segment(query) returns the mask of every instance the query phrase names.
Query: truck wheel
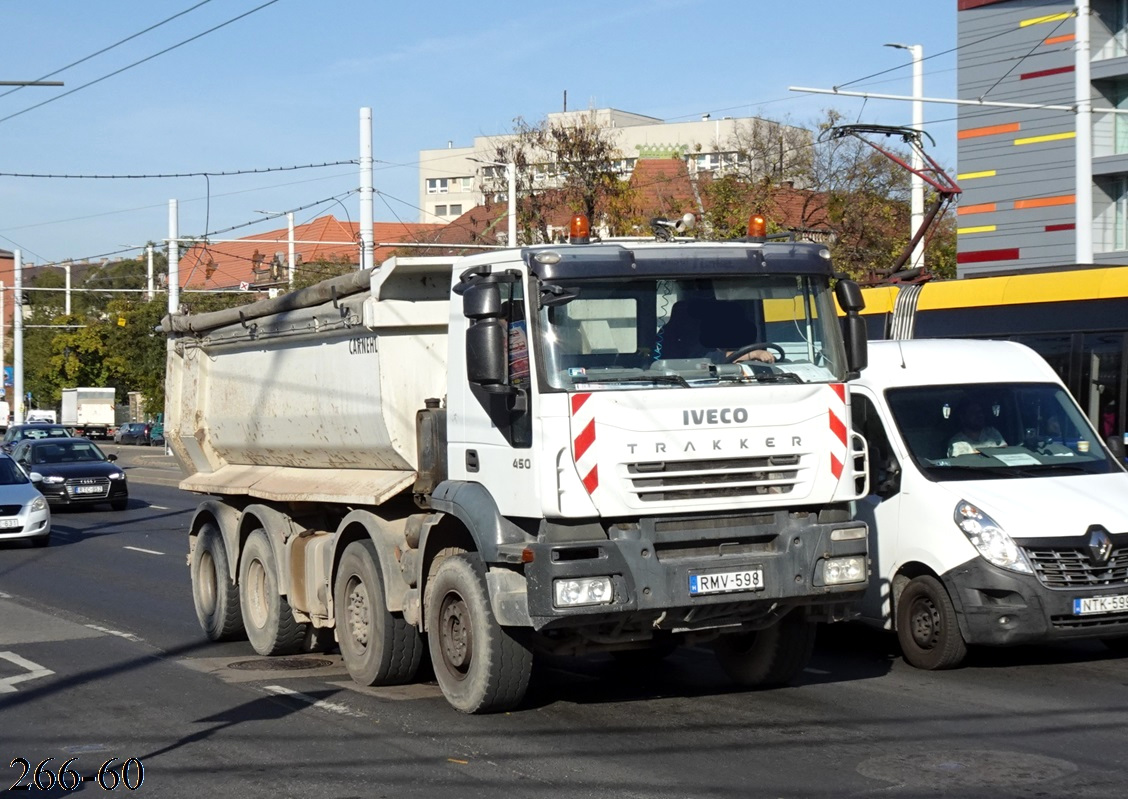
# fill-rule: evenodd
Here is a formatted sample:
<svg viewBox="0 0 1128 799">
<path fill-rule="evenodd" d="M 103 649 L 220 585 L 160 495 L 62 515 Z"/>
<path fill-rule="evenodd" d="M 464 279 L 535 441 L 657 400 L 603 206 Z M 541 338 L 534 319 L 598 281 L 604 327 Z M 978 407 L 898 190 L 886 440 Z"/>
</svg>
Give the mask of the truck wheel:
<svg viewBox="0 0 1128 799">
<path fill-rule="evenodd" d="M 790 682 L 805 669 L 812 656 L 818 625 L 807 620 L 802 613 L 793 611 L 768 628 L 747 633 L 739 633 L 721 636 L 714 645 L 714 652 L 722 669 L 731 680 L 744 687 L 768 687 L 784 685 Z"/>
<path fill-rule="evenodd" d="M 292 654 L 301 650 L 306 634 L 306 625 L 295 621 L 288 601 L 279 593 L 277 564 L 274 553 L 266 534 L 261 528 L 252 532 L 244 545 L 240 563 L 239 586 L 243 622 L 249 640 L 257 653 L 264 656 Z"/>
<path fill-rule="evenodd" d="M 510 710 L 521 702 L 527 689 L 532 669 L 532 652 L 496 621 L 489 602 L 483 562 L 475 552 L 449 555 L 441 560 L 427 588 L 426 617 L 430 655 L 437 682 L 451 705 L 464 713 L 486 713 Z"/>
<path fill-rule="evenodd" d="M 936 578 L 925 575 L 912 579 L 902 591 L 897 603 L 896 632 L 905 660 L 915 667 L 928 670 L 942 670 L 957 667 L 966 657 L 967 647 L 959 628 L 955 610 L 947 591 Z"/>
<path fill-rule="evenodd" d="M 241 615 L 238 590 L 232 581 L 226 552 L 220 532 L 214 524 L 206 523 L 201 526 L 191 558 L 190 571 L 195 609 L 201 626 L 211 641 L 233 640 L 244 636 L 244 629 Z"/>
<path fill-rule="evenodd" d="M 342 658 L 353 680 L 362 685 L 386 685 L 410 682 L 416 674 L 422 657 L 423 645 L 419 632 L 400 615 L 387 610 L 383 585 L 375 548 L 370 540 L 351 542 L 344 551 L 334 584 L 334 601 L 337 635 Z"/>
</svg>

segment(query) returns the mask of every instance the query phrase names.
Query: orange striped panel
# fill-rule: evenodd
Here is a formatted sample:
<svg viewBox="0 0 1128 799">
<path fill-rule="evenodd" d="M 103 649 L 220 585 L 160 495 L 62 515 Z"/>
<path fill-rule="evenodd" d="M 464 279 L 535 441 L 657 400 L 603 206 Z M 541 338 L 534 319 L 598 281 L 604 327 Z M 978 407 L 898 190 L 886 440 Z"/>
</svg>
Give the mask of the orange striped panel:
<svg viewBox="0 0 1128 799">
<path fill-rule="evenodd" d="M 959 131 L 957 137 L 959 140 L 979 137 L 1009 133 L 1018 132 L 1021 128 L 1021 124 L 1016 122 L 970 129 Z"/>
<path fill-rule="evenodd" d="M 1075 34 L 1067 34 L 1065 35 L 1051 37 L 1044 40 L 1043 44 L 1048 45 L 1071 42 L 1075 40 Z"/>
<path fill-rule="evenodd" d="M 993 212 L 997 210 L 996 203 L 983 203 L 985 204 L 958 206 L 957 215 L 973 214 Z"/>
<path fill-rule="evenodd" d="M 1075 204 L 1075 194 L 1069 194 L 1059 196 L 1029 199 L 1025 200 L 1016 200 L 1014 204 L 1014 209 L 1028 209 Z"/>
</svg>

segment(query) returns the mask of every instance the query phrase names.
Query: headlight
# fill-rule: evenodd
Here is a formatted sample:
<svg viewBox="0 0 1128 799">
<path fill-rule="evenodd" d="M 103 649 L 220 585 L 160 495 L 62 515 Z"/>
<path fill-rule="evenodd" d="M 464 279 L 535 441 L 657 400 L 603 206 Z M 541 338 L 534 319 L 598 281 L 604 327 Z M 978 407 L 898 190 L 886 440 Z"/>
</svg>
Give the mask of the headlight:
<svg viewBox="0 0 1128 799">
<path fill-rule="evenodd" d="M 823 570 L 825 585 L 837 585 L 864 581 L 867 576 L 866 562 L 863 556 L 834 557 L 825 560 Z"/>
<path fill-rule="evenodd" d="M 613 600 L 613 589 L 610 577 L 589 577 L 583 578 L 554 580 L 554 606 L 559 607 L 569 607 L 602 604 L 610 604 Z"/>
<path fill-rule="evenodd" d="M 34 498 L 28 505 L 30 512 L 36 512 L 46 510 L 48 506 L 46 500 L 41 496 Z"/>
<path fill-rule="evenodd" d="M 47 475 L 43 477 L 43 482 L 50 484 L 60 484 L 65 482 L 65 478 L 61 476 L 57 475 Z"/>
<path fill-rule="evenodd" d="M 110 480 L 116 480 L 125 479 L 124 473 L 120 472 L 116 472 L 114 473 L 110 473 L 108 476 Z"/>
<path fill-rule="evenodd" d="M 955 506 L 954 521 L 975 547 L 981 556 L 994 565 L 1018 572 L 1031 574 L 1033 570 L 1025 555 L 1018 547 L 1013 540 L 991 517 L 975 506 L 962 500 Z"/>
</svg>

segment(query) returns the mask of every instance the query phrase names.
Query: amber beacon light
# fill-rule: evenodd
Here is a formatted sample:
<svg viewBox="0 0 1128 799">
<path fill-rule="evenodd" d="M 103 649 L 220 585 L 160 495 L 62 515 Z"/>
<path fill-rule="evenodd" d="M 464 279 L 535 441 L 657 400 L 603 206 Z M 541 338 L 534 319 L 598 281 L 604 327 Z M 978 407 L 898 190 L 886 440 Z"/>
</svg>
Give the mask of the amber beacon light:
<svg viewBox="0 0 1128 799">
<path fill-rule="evenodd" d="M 586 244 L 590 242 L 590 223 L 587 217 L 582 214 L 576 214 L 571 217 L 569 232 L 570 242 L 573 244 Z"/>
</svg>

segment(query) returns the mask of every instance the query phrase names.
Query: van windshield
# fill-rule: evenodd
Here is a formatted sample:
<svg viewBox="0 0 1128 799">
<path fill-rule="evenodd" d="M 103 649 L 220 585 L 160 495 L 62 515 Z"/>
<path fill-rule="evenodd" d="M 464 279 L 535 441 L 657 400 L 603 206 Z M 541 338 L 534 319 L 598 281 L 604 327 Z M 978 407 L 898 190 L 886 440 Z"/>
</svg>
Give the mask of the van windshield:
<svg viewBox="0 0 1128 799">
<path fill-rule="evenodd" d="M 1091 426 L 1067 391 L 1055 384 L 977 383 L 973 384 L 888 389 L 886 397 L 896 425 L 916 464 L 930 480 L 958 480 L 1047 476 L 1058 474 L 1104 474 L 1120 468 L 1110 459 Z"/>
</svg>

